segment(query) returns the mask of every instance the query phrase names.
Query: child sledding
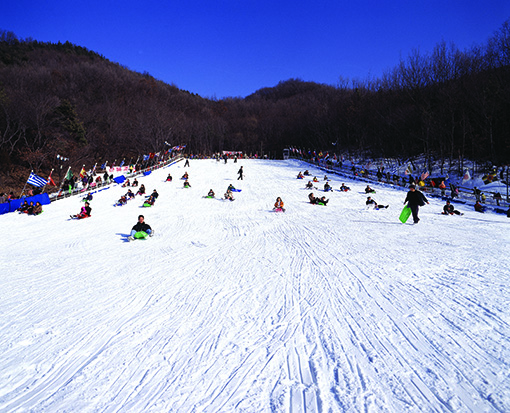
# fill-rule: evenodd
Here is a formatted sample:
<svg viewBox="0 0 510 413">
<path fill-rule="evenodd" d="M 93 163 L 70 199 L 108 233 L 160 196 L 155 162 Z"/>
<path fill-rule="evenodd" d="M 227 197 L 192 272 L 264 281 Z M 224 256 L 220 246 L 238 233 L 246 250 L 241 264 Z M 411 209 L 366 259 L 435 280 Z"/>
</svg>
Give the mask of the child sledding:
<svg viewBox="0 0 510 413">
<path fill-rule="evenodd" d="M 85 202 L 85 204 L 81 209 L 79 213 L 75 215 L 71 215 L 69 216 L 73 219 L 82 219 L 87 218 L 91 216 L 91 208 L 89 204 L 89 202 Z"/>
</svg>

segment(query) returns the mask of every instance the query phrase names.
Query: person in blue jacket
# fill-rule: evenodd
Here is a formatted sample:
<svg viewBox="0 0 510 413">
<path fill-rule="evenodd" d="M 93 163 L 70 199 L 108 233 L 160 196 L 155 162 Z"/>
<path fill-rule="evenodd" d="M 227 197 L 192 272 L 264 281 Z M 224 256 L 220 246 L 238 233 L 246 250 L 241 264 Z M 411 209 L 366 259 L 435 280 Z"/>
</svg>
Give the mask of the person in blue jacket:
<svg viewBox="0 0 510 413">
<path fill-rule="evenodd" d="M 423 194 L 423 193 L 417 190 L 415 185 L 410 185 L 409 190 L 405 199 L 404 203 L 411 209 L 413 220 L 415 224 L 419 222 L 418 211 L 419 213 L 419 207 L 429 203 L 427 199 Z"/>
</svg>

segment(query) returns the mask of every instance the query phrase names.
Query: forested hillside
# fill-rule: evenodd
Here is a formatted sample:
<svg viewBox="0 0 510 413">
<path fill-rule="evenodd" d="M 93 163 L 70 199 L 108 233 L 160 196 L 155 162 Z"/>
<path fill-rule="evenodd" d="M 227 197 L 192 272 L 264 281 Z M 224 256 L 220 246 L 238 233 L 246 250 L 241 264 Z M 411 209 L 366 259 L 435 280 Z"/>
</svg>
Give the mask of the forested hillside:
<svg viewBox="0 0 510 413">
<path fill-rule="evenodd" d="M 338 85 L 332 86 L 294 79 L 280 82 L 277 86 L 263 88 L 244 98 L 207 99 L 156 79 L 149 74 L 134 72 L 87 49 L 67 42 L 55 44 L 17 38 L 12 32 L 0 31 L 0 191 L 23 185 L 29 170 L 48 172 L 55 165 L 57 153 L 68 157 L 74 166 L 89 165 L 107 160 L 136 158 L 139 154 L 163 150 L 166 142 L 186 145 L 189 152 L 206 154 L 223 150 L 238 150 L 250 153 L 280 153 L 285 146 L 364 153 L 368 156 L 410 156 L 420 154 L 447 159 L 468 158 L 506 165 L 510 158 L 510 25 L 508 21 L 483 44 L 462 52 L 452 44 L 442 43 L 426 54 L 416 51 L 399 62 L 379 79 L 343 80 L 340 72 Z"/>
</svg>

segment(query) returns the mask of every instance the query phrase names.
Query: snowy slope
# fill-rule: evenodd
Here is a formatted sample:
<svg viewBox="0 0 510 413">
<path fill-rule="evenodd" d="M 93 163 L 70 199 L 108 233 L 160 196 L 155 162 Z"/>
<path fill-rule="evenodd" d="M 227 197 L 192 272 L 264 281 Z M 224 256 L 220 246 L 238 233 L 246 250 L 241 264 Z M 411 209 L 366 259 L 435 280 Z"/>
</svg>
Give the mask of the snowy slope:
<svg viewBox="0 0 510 413">
<path fill-rule="evenodd" d="M 48 204 L 40 217 L 11 214 L 0 216 L 4 234 L 0 241 L 0 260 L 3 270 L 0 279 L 0 411 L 194 411 L 198 412 L 325 411 L 510 411 L 510 220 L 503 215 L 477 213 L 466 207 L 458 207 L 465 216 L 441 216 L 442 204 L 437 199 L 421 209 L 419 225 L 401 224 L 398 218 L 406 192 L 381 187 L 373 197 L 390 208 L 378 211 L 365 208 L 364 184 L 330 176 L 335 190 L 344 182 L 353 189 L 347 193 L 334 192 L 327 207 L 308 205 L 304 181 L 295 179 L 297 172 L 310 167 L 295 161 L 244 160 L 234 165 L 207 160 L 190 162 L 190 189 L 181 188 L 182 162 L 140 179 L 150 193 L 155 187 L 161 195 L 154 208 L 141 208 L 140 197 L 120 208 L 111 206 L 125 190 L 117 185 L 94 196 L 91 219 L 69 221 L 69 214 L 77 213 L 82 203 L 77 197 Z M 140 212 L 157 232 L 152 239 L 128 243 L 125 239 Z M 230 182 L 242 189 L 233 202 L 202 198 L 211 187 L 221 196 Z M 270 212 L 277 196 L 284 198 L 287 213 Z M 236 181 L 238 166 L 245 165 L 245 181 Z M 169 171 L 175 181 L 163 182 Z"/>
</svg>

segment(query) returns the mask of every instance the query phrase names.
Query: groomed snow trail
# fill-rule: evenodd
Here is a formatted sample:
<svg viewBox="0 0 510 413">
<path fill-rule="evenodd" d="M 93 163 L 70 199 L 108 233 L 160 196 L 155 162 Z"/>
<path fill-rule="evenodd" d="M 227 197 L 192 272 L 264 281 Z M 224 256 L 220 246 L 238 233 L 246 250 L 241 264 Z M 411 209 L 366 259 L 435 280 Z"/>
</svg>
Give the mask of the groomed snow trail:
<svg viewBox="0 0 510 413">
<path fill-rule="evenodd" d="M 142 208 L 139 196 L 122 208 L 111 206 L 126 190 L 118 185 L 94 195 L 92 217 L 81 221 L 69 220 L 69 214 L 77 213 L 82 203 L 77 197 L 49 204 L 38 218 L 11 214 L 0 216 L 5 235 L 0 239 L 0 260 L 3 268 L 0 280 L 0 411 L 259 412 L 291 412 L 510 411 L 510 219 L 494 214 L 480 214 L 459 206 L 464 216 L 441 216 L 442 202 L 433 199 L 421 209 L 419 225 L 400 224 L 398 218 L 406 192 L 375 186 L 374 199 L 391 207 L 378 211 L 365 208 L 364 184 L 330 175 L 335 191 L 344 181 L 353 191 L 328 193 L 328 207 L 308 205 L 305 182 L 294 177 L 307 168 L 322 181 L 324 173 L 296 161 L 245 160 L 225 165 L 212 160 L 192 161 L 188 169 L 192 188 L 182 189 L 182 162 L 139 179 L 150 193 L 155 187 L 161 195 L 153 208 Z M 125 239 L 140 212 L 157 232 L 152 239 L 128 243 Z M 230 183 L 241 189 L 234 202 L 202 198 L 211 187 L 221 197 Z M 277 195 L 283 197 L 287 212 L 274 214 L 271 209 Z M 245 166 L 245 180 L 236 181 L 239 165 Z M 163 182 L 170 171 L 175 181 Z"/>
</svg>

